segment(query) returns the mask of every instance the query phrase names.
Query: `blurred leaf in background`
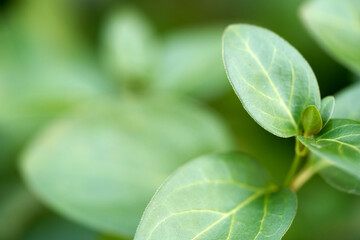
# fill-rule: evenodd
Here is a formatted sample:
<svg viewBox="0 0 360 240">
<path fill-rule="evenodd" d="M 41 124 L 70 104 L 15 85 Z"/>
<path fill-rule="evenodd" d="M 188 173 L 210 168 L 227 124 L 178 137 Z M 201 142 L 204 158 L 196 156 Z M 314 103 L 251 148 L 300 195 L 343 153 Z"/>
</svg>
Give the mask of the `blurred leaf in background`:
<svg viewBox="0 0 360 240">
<path fill-rule="evenodd" d="M 356 0 L 313 0 L 307 2 L 302 8 L 301 13 L 303 20 L 310 32 L 315 38 L 321 46 L 340 62 L 356 73 L 360 75 L 360 50 L 359 46 L 360 38 L 360 26 L 359 22 L 360 10 L 360 1 Z"/>
<path fill-rule="evenodd" d="M 218 24 L 214 25 L 207 25 L 176 30 L 165 34 L 162 37 L 156 36 L 154 28 L 144 16 L 133 8 L 128 7 L 124 7 L 120 9 L 112 12 L 106 19 L 102 33 L 102 57 L 103 65 L 119 83 L 121 85 L 134 88 L 142 88 L 147 87 L 156 92 L 170 92 L 178 94 L 189 94 L 207 99 L 219 96 L 227 89 L 229 90 L 221 58 L 221 37 L 224 26 Z"/>
<path fill-rule="evenodd" d="M 23 159 L 22 167 L 25 178 L 30 187 L 42 200 L 61 214 L 102 232 L 130 237 L 134 234 L 142 213 L 155 190 L 171 172 L 188 160 L 205 153 L 230 149 L 233 145 L 228 133 L 222 122 L 212 113 L 191 101 L 159 97 L 155 99 L 110 101 L 97 102 L 53 124 L 32 144 Z"/>
<path fill-rule="evenodd" d="M 199 26 L 170 32 L 169 34 L 166 34 L 161 45 L 161 52 L 158 63 L 156 64 L 154 74 L 151 79 L 153 90 L 158 90 L 175 92 L 179 94 L 189 94 L 206 99 L 210 99 L 222 95 L 226 90 L 230 90 L 226 77 L 221 55 L 221 37 L 224 27 L 223 25 L 213 26 Z"/>
<path fill-rule="evenodd" d="M 3 16 L 4 20 L 0 26 L 0 78 L 0 102 L 4 103 L 0 111 L 0 149 L 2 158 L 0 162 L 0 174 L 8 169 L 9 163 L 26 139 L 34 133 L 36 129 L 43 125 L 51 119 L 80 102 L 100 96 L 109 91 L 109 88 L 82 44 L 76 37 L 76 30 L 67 26 L 74 26 L 63 21 L 63 19 L 70 20 L 68 8 L 59 2 L 53 2 L 38 0 L 37 3 L 30 1 L 25 2 L 9 16 Z M 59 6 L 52 5 L 57 3 Z"/>
<path fill-rule="evenodd" d="M 154 62 L 156 62 L 157 54 L 157 48 L 158 40 L 154 29 L 149 20 L 133 7 L 124 7 L 114 10 L 108 14 L 103 25 L 101 40 L 102 43 L 101 48 L 102 61 L 104 67 L 118 84 L 123 87 L 137 88 L 145 87 L 144 84 L 149 84 L 149 80 Z"/>
<path fill-rule="evenodd" d="M 346 118 L 355 120 L 360 121 L 360 100 L 359 102 L 360 94 L 360 83 L 356 83 L 339 92 L 336 96 L 336 100 L 333 118 Z"/>
</svg>

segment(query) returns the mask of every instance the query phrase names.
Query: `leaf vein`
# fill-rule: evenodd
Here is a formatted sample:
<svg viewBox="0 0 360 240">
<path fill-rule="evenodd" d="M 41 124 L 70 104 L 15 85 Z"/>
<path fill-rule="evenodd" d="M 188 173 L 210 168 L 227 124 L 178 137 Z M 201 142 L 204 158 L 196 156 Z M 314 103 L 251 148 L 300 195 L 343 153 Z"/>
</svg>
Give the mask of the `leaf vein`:
<svg viewBox="0 0 360 240">
<path fill-rule="evenodd" d="M 234 223 L 235 219 L 235 214 L 233 214 L 232 217 L 229 229 L 229 232 L 227 237 L 226 240 L 229 240 L 231 236 Z"/>
<path fill-rule="evenodd" d="M 352 123 L 351 124 L 347 124 L 338 126 L 334 128 L 333 128 L 320 136 L 318 139 L 320 140 L 321 139 L 325 136 L 338 129 L 349 126 L 353 125 L 358 126 L 360 125 Z"/>
<path fill-rule="evenodd" d="M 279 99 L 279 102 L 280 104 L 284 109 L 288 115 L 297 133 L 298 129 L 298 126 L 295 121 L 292 114 L 288 108 L 285 104 L 271 78 L 269 74 L 266 70 L 261 62 L 252 50 L 249 45 L 247 41 L 244 40 L 240 34 L 235 31 L 234 30 L 235 35 L 239 37 L 239 38 L 244 44 L 249 53 L 253 58 L 259 66 L 262 71 L 268 80 L 273 90 Z"/>
<path fill-rule="evenodd" d="M 264 190 L 258 192 L 252 195 L 248 198 L 235 207 L 235 208 L 228 212 L 223 216 L 216 221 L 211 224 L 191 239 L 191 240 L 195 240 L 213 227 L 231 215 L 234 214 L 252 202 L 261 196 L 265 194 L 268 189 L 264 189 Z"/>
<path fill-rule="evenodd" d="M 352 144 L 347 143 L 340 141 L 339 141 L 335 139 L 320 139 L 318 140 L 317 141 L 317 142 L 322 141 L 328 141 L 333 142 L 346 146 L 355 150 L 360 153 L 360 148 L 359 148 L 356 146 Z"/>
<path fill-rule="evenodd" d="M 254 240 L 256 240 L 260 235 L 262 231 L 264 221 L 266 217 L 267 213 L 268 203 L 269 199 L 269 195 L 266 195 L 264 199 L 264 211 L 263 209 L 264 213 L 263 216 L 261 220 L 260 226 L 257 234 L 254 238 Z"/>
</svg>

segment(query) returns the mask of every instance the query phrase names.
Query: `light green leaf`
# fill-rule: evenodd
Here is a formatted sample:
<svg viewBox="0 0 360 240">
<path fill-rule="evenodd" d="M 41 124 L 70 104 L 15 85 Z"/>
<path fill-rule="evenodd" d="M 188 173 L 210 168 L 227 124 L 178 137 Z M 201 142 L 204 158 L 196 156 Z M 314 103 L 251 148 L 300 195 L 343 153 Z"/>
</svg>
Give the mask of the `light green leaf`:
<svg viewBox="0 0 360 240">
<path fill-rule="evenodd" d="M 334 110 L 333 117 L 336 118 L 346 118 L 360 121 L 360 103 L 359 99 L 360 93 L 360 83 L 357 83 L 350 86 L 343 90 L 338 94 L 336 96 L 336 104 Z"/>
<path fill-rule="evenodd" d="M 328 96 L 324 98 L 323 98 L 321 102 L 320 112 L 322 121 L 323 123 L 323 127 L 327 124 L 331 117 L 333 113 L 335 104 L 335 98 L 332 96 Z"/>
<path fill-rule="evenodd" d="M 307 148 L 321 159 L 325 160 L 335 167 L 356 177 L 360 177 L 360 123 L 352 120 L 332 119 L 328 123 L 319 134 L 312 138 L 307 138 L 300 136 L 298 138 Z"/>
<path fill-rule="evenodd" d="M 321 46 L 340 62 L 356 73 L 360 73 L 360 50 L 359 46 L 360 38 L 360 26 L 359 22 L 360 10 L 360 1 L 356 0 L 314 0 L 312 1 L 308 1 L 302 8 L 301 13 L 304 23 Z"/>
<path fill-rule="evenodd" d="M 265 29 L 254 26 L 242 24 L 228 26 L 224 34 L 223 41 L 223 57 L 229 80 L 248 113 L 264 128 L 275 135 L 282 137 L 289 137 L 301 134 L 301 115 L 306 106 L 313 105 L 320 109 L 320 95 L 317 82 L 311 68 L 306 61 L 297 50 L 279 36 Z"/>
<path fill-rule="evenodd" d="M 173 171 L 188 160 L 205 153 L 231 148 L 232 142 L 222 123 L 215 115 L 199 106 L 196 102 L 166 98 L 152 99 L 146 99 L 141 100 L 101 101 L 92 103 L 59 121 L 53 124 L 38 137 L 24 154 L 21 168 L 26 181 L 35 194 L 45 203 L 59 213 L 78 222 L 105 233 L 127 237 L 132 237 L 140 220 L 141 214 L 160 183 Z"/>
<path fill-rule="evenodd" d="M 250 158 L 240 153 L 230 153 L 204 156 L 189 163 L 175 172 L 159 189 L 145 211 L 135 236 L 135 240 L 160 240 L 164 239 L 189 240 L 201 239 L 213 240 L 266 239 L 281 239 L 291 224 L 296 212 L 297 199 L 294 193 L 287 189 L 277 190 L 276 186 L 271 183 L 267 174 L 262 167 Z"/>
<path fill-rule="evenodd" d="M 163 44 L 163 48 L 158 62 L 155 67 L 155 70 L 150 87 L 154 90 L 169 91 L 180 93 L 184 93 L 199 96 L 205 98 L 213 98 L 222 94 L 228 87 L 225 80 L 226 76 L 222 63 L 221 52 L 221 35 L 224 28 L 217 26 L 201 26 L 192 28 L 177 30 L 166 35 Z"/>
<path fill-rule="evenodd" d="M 112 75 L 116 81 L 128 84 L 132 87 L 137 87 L 136 84 L 144 84 L 150 75 L 150 70 L 154 61 L 156 61 L 157 44 L 157 40 L 155 36 L 155 31 L 147 19 L 138 11 L 136 9 L 127 7 L 120 10 L 116 10 L 109 14 L 105 21 L 102 34 L 102 59 L 104 66 Z"/>
<path fill-rule="evenodd" d="M 304 109 L 304 110 L 302 114 L 302 124 L 304 132 L 304 136 L 307 137 L 314 135 L 318 133 L 319 133 L 322 128 L 322 118 L 320 114 L 320 113 L 315 106 L 311 105 Z"/>
</svg>

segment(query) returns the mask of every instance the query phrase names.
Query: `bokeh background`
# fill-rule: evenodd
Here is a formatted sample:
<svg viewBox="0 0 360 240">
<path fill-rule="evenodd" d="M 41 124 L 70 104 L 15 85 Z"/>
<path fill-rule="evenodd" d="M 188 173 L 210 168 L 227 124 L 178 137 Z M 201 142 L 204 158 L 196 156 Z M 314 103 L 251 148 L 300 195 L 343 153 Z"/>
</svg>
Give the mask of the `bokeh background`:
<svg viewBox="0 0 360 240">
<path fill-rule="evenodd" d="M 98 0 L 0 0 L 0 239 L 68 239 L 131 239 L 144 207 L 161 182 L 179 166 L 197 156 L 215 151 L 240 150 L 254 157 L 267 168 L 277 183 L 282 181 L 293 157 L 294 139 L 283 139 L 275 137 L 256 124 L 246 112 L 227 81 L 221 58 L 221 34 L 226 26 L 233 23 L 251 23 L 270 29 L 283 37 L 299 50 L 311 65 L 318 80 L 322 96 L 332 95 L 354 82 L 354 76 L 325 53 L 312 38 L 301 22 L 298 12 L 303 0 L 224 0 L 220 1 L 162 0 L 153 1 L 143 0 L 132 1 Z M 297 218 L 283 239 L 360 239 L 360 198 L 335 191 L 319 177 L 315 177 L 300 190 Z"/>
</svg>

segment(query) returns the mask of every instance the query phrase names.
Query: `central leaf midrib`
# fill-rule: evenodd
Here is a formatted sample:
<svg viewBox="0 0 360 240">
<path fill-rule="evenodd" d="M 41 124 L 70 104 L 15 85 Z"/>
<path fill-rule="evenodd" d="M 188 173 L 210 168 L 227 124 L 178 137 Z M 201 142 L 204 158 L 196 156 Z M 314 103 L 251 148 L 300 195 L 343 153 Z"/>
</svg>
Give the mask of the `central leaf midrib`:
<svg viewBox="0 0 360 240">
<path fill-rule="evenodd" d="M 238 205 L 230 211 L 228 212 L 223 216 L 211 224 L 195 236 L 190 240 L 194 240 L 196 239 L 206 232 L 219 223 L 228 217 L 234 214 L 252 202 L 263 195 L 264 195 L 269 192 L 269 188 L 266 188 L 262 190 L 254 194 L 253 194 Z"/>
<path fill-rule="evenodd" d="M 233 31 L 239 38 L 244 44 L 250 54 L 254 59 L 257 63 L 265 75 L 269 82 L 273 90 L 277 96 L 279 100 L 280 105 L 283 107 L 290 119 L 294 127 L 296 132 L 298 131 L 298 127 L 294 119 L 292 114 L 289 109 L 284 102 L 279 93 L 271 78 L 266 70 L 260 61 L 251 49 L 248 44 L 242 37 L 243 36 L 239 35 L 236 31 Z"/>
</svg>

